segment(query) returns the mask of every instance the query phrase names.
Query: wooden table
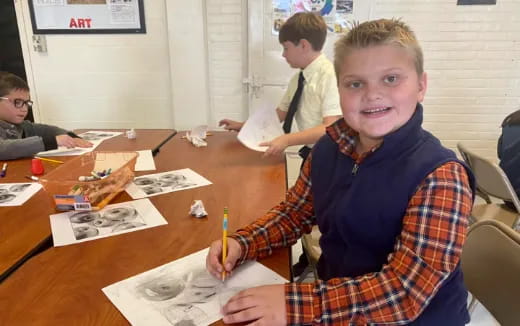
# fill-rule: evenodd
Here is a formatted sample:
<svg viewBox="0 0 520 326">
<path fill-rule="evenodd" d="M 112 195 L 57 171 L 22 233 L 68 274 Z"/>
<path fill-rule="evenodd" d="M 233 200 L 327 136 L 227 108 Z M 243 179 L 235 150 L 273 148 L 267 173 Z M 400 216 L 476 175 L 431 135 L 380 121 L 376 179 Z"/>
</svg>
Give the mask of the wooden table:
<svg viewBox="0 0 520 326">
<path fill-rule="evenodd" d="M 235 133 L 221 132 L 208 138 L 209 147 L 197 148 L 177 136 L 165 144 L 155 159 L 157 169 L 154 173 L 186 168 L 191 169 L 212 181 L 212 185 L 150 197 L 151 201 L 168 221 L 167 225 L 63 247 L 52 248 L 30 259 L 0 285 L 0 325 L 27 324 L 52 324 L 125 325 L 129 323 L 101 291 L 103 287 L 175 260 L 206 247 L 215 239 L 220 238 L 223 206 L 228 206 L 230 214 L 229 227 L 232 231 L 254 220 L 283 199 L 285 191 L 285 165 L 283 159 L 262 159 L 260 153 L 248 150 L 237 141 Z M 285 277 L 289 279 L 289 250 L 284 248 L 262 262 Z M 201 220 L 188 215 L 190 206 L 196 198 L 202 200 L 209 215 Z M 131 200 L 124 192 L 115 198 L 116 202 Z M 151 173 L 142 171 L 139 175 Z"/>
<path fill-rule="evenodd" d="M 22 206 L 12 207 L 0 207 L 0 282 L 29 257 L 49 244 L 51 233 L 49 215 L 55 213 L 54 206 L 49 196 L 43 191 L 39 191 Z M 153 149 L 175 132 L 171 129 L 157 130 L 142 129 L 137 131 L 137 139 L 129 140 L 123 135 L 112 138 L 103 142 L 96 150 L 138 150 Z M 24 177 L 30 174 L 31 158 L 9 161 L 6 177 L 0 179 L 1 183 L 32 182 Z M 59 166 L 59 164 L 43 161 L 45 172 L 49 172 Z M 72 158 L 71 156 L 55 157 L 55 159 L 66 161 Z"/>
</svg>

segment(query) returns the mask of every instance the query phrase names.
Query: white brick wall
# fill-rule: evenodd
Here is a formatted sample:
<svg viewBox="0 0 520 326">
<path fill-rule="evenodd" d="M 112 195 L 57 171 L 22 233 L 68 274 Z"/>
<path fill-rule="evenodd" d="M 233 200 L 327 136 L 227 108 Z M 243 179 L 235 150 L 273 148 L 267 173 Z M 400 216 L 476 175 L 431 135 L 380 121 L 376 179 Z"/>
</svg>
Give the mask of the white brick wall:
<svg viewBox="0 0 520 326">
<path fill-rule="evenodd" d="M 496 158 L 496 142 L 500 132 L 499 126 L 505 116 L 520 105 L 520 17 L 516 13 L 520 12 L 520 1 L 498 0 L 496 6 L 456 6 L 456 0 L 407 1 L 403 0 L 375 0 L 371 18 L 390 17 L 402 17 L 415 31 L 421 43 L 425 56 L 425 68 L 430 78 L 425 102 L 425 119 L 424 126 L 438 137 L 447 147 L 454 148 L 459 140 L 466 142 L 482 154 L 490 158 Z"/>
<path fill-rule="evenodd" d="M 425 127 L 437 136 L 447 146 L 454 149 L 458 141 L 465 141 L 488 158 L 496 157 L 496 141 L 500 132 L 499 126 L 504 117 L 520 105 L 520 15 L 520 0 L 498 0 L 496 6 L 457 6 L 455 0 L 372 0 L 371 19 L 401 17 L 415 30 L 425 52 L 425 68 L 429 77 L 429 87 L 425 101 Z M 247 0 L 207 0 L 207 15 L 211 109 L 214 118 L 225 117 L 240 119 L 246 111 L 245 96 L 241 82 L 244 64 L 247 59 L 244 54 L 244 47 L 247 43 L 243 4 Z"/>
<path fill-rule="evenodd" d="M 241 81 L 245 72 L 244 65 L 247 60 L 245 49 L 247 45 L 247 28 L 244 21 L 246 12 L 245 0 L 207 0 L 206 4 L 209 69 L 209 85 L 210 93 L 211 121 L 215 126 L 221 118 L 229 118 L 241 121 L 247 109 L 246 97 Z"/>
</svg>

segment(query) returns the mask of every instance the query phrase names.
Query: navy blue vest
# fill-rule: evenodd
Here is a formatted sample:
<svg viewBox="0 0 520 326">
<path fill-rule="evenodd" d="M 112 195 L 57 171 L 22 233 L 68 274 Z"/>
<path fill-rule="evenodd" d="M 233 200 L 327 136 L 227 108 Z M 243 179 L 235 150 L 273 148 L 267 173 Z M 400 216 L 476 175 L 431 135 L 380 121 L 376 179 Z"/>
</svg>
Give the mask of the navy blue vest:
<svg viewBox="0 0 520 326">
<path fill-rule="evenodd" d="M 455 154 L 441 145 L 438 139 L 422 128 L 422 107 L 419 103 L 413 117 L 400 129 L 384 137 L 382 145 L 357 166 L 352 158 L 340 152 L 337 144 L 327 135 L 321 138 L 313 148 L 311 175 L 315 214 L 322 235 L 319 243 L 323 252 L 318 264 L 319 278 L 326 280 L 336 277 L 355 277 L 365 274 L 380 271 L 387 260 L 402 229 L 402 220 L 410 200 L 420 183 L 439 166 L 449 161 L 458 161 Z M 449 277 L 423 312 L 411 325 L 463 325 L 470 320 L 466 307 L 467 294 L 459 265 Z"/>
</svg>

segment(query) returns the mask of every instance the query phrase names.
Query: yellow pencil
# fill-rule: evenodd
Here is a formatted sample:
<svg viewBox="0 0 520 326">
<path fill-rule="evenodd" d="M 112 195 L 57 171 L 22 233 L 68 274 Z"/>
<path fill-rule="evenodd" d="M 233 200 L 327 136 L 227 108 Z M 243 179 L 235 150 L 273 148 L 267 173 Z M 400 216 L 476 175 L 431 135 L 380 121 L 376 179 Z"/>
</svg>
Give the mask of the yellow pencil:
<svg viewBox="0 0 520 326">
<path fill-rule="evenodd" d="M 224 281 L 226 276 L 226 272 L 224 266 L 226 260 L 227 248 L 227 234 L 228 214 L 228 208 L 226 207 L 224 208 L 223 227 L 223 236 L 222 241 L 223 245 L 222 250 L 222 265 L 224 269 L 223 268 L 222 275 L 222 281 Z"/>
<path fill-rule="evenodd" d="M 35 156 L 34 158 L 44 161 L 46 161 L 50 162 L 63 164 L 65 162 L 57 160 L 56 160 L 45 158 Z"/>
</svg>

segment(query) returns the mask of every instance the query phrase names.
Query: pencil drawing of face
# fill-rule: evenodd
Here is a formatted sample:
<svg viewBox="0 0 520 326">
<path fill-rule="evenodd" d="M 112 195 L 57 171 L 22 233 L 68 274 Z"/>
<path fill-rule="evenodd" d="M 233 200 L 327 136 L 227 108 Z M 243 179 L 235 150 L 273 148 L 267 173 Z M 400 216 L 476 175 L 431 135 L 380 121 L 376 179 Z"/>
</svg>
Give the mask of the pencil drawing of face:
<svg viewBox="0 0 520 326">
<path fill-rule="evenodd" d="M 69 219 L 73 223 L 87 223 L 92 221 L 101 217 L 99 213 L 97 212 L 86 211 L 82 212 L 78 212 L 71 215 Z"/>
<path fill-rule="evenodd" d="M 8 190 L 4 188 L 0 188 L 0 195 L 9 193 L 9 191 Z"/>
<path fill-rule="evenodd" d="M 88 226 L 81 226 L 73 228 L 74 235 L 77 241 L 78 240 L 79 240 L 91 237 L 97 236 L 99 233 L 98 229 L 94 227 Z"/>
<path fill-rule="evenodd" d="M 0 204 L 8 202 L 16 198 L 16 195 L 8 193 L 0 193 Z"/>
<path fill-rule="evenodd" d="M 25 190 L 27 188 L 31 186 L 31 184 L 29 183 L 25 184 L 19 184 L 13 185 L 8 189 L 12 192 L 21 192 Z"/>
<path fill-rule="evenodd" d="M 145 177 L 141 177 L 143 178 L 136 178 L 134 181 L 135 184 L 139 186 L 154 185 L 157 180 L 153 178 Z"/>
</svg>

